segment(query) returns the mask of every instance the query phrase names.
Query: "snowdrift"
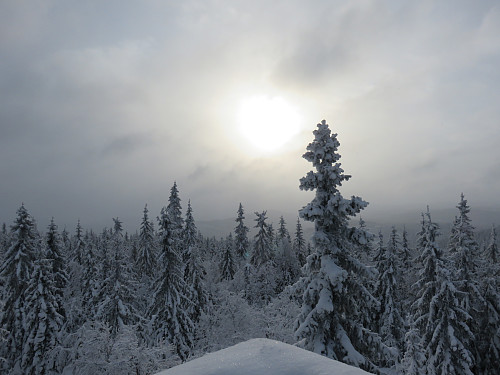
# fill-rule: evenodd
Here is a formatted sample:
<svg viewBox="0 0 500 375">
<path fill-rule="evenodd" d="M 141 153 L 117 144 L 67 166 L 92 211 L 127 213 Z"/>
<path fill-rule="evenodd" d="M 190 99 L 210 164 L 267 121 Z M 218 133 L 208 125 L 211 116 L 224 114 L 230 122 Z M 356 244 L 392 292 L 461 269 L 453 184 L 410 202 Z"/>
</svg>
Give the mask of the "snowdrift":
<svg viewBox="0 0 500 375">
<path fill-rule="evenodd" d="M 212 353 L 156 374 L 159 375 L 365 375 L 370 374 L 362 370 L 319 355 L 282 342 L 260 338 L 240 343 L 231 347 Z"/>
</svg>

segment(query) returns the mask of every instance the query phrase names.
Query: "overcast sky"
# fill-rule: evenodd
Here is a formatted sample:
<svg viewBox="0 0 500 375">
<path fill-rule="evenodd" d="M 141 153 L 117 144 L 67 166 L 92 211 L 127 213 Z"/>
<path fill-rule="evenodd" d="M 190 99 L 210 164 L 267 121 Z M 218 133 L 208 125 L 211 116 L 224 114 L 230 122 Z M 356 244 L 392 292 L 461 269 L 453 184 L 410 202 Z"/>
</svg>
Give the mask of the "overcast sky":
<svg viewBox="0 0 500 375">
<path fill-rule="evenodd" d="M 427 203 L 436 208 L 454 207 L 463 191 L 472 207 L 500 206 L 500 3 L 496 1 L 259 1 L 215 0 L 195 1 L 125 0 L 107 1 L 5 0 L 0 2 L 0 221 L 11 224 L 21 201 L 43 226 L 53 215 L 58 226 L 72 230 L 79 217 L 84 227 L 112 226 L 112 217 L 122 217 L 127 228 L 138 227 L 145 202 L 154 218 L 167 201 L 172 183 L 177 181 L 184 210 L 190 198 L 196 220 L 219 219 L 235 216 L 240 201 L 250 212 L 267 209 L 294 213 L 311 199 L 311 194 L 298 190 L 299 180 L 311 167 L 301 156 L 318 122 L 325 118 L 339 138 L 343 169 L 354 177 L 341 188 L 344 196 L 359 195 L 370 202 L 367 215 L 390 209 L 423 211 Z M 238 130 L 238 105 L 254 95 L 283 99 L 297 111 L 301 130 L 277 152 L 265 153 L 251 147 Z"/>
</svg>

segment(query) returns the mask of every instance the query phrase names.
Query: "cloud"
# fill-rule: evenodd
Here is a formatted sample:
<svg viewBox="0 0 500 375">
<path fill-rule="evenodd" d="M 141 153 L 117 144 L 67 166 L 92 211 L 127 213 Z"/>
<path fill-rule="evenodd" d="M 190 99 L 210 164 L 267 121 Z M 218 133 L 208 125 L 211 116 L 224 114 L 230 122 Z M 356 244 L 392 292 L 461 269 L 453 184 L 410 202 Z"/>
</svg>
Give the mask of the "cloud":
<svg viewBox="0 0 500 375">
<path fill-rule="evenodd" d="M 325 118 L 339 135 L 343 167 L 354 177 L 345 187 L 346 195 L 358 194 L 380 204 L 405 205 L 410 196 L 421 208 L 432 195 L 444 202 L 457 185 L 472 189 L 476 181 L 490 181 L 492 187 L 500 153 L 496 144 L 499 114 L 500 7 L 492 0 L 479 3 L 422 1 L 417 3 L 374 1 L 349 2 L 339 1 L 263 1 L 241 2 L 213 0 L 174 3 L 122 1 L 119 6 L 108 3 L 97 6 L 92 2 L 5 2 L 0 5 L 0 171 L 4 180 L 0 193 L 0 212 L 15 212 L 14 203 L 31 199 L 50 212 L 50 201 L 58 211 L 84 212 L 90 217 L 140 214 L 144 203 L 162 205 L 174 180 L 178 181 L 182 196 L 191 198 L 199 215 L 228 215 L 241 200 L 258 210 L 279 207 L 294 210 L 308 201 L 298 189 L 298 179 L 311 168 L 300 158 L 318 122 Z M 269 158 L 251 154 L 236 131 L 234 115 L 239 100 L 252 95 L 282 96 L 299 106 L 304 118 L 303 131 L 285 153 Z M 485 188 L 475 200 L 489 203 L 496 195 L 496 191 Z"/>
</svg>

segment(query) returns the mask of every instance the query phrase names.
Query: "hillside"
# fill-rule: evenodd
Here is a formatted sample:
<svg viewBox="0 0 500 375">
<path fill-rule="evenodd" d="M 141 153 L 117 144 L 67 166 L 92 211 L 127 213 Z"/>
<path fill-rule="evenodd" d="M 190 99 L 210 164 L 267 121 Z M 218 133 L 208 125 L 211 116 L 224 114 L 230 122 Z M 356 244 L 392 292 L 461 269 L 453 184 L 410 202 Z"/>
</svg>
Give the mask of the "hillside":
<svg viewBox="0 0 500 375">
<path fill-rule="evenodd" d="M 207 355 L 156 374 L 159 375 L 280 375 L 367 375 L 367 372 L 327 358 L 291 345 L 268 339 L 260 338 L 246 341 L 225 349 Z"/>
</svg>

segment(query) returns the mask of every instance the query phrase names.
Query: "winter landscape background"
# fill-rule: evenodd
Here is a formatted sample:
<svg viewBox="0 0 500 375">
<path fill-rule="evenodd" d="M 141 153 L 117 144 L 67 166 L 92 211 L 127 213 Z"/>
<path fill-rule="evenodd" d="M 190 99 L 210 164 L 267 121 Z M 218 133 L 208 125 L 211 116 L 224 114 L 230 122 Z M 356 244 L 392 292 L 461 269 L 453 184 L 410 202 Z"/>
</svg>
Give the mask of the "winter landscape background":
<svg viewBox="0 0 500 375">
<path fill-rule="evenodd" d="M 414 243 L 410 243 L 406 226 L 400 234 L 394 225 L 386 239 L 381 231 L 373 235 L 362 218 L 354 227 L 351 220 L 369 204 L 360 197 L 343 198 L 338 188 L 351 178 L 341 168 L 338 139 L 324 119 L 316 128 L 303 156 L 314 168 L 300 179 L 300 189 L 316 191 L 313 200 L 301 209 L 291 232 L 282 215 L 275 230 L 265 211 L 254 213 L 255 235 L 250 237 L 243 205 L 239 204 L 233 229 L 225 238 L 205 237 L 197 229 L 190 200 L 184 215 L 177 183 L 173 183 L 168 200 L 153 224 L 146 204 L 139 229 L 133 234 L 124 232 L 120 218 L 113 218 L 113 226 L 98 233 L 83 229 L 79 221 L 75 233 L 60 232 L 53 219 L 45 232 L 40 232 L 23 203 L 9 231 L 3 224 L 0 245 L 2 300 L 1 328 L 2 336 L 2 372 L 13 374 L 152 373 L 256 337 L 273 338 L 374 373 L 407 374 L 494 374 L 500 357 L 500 267 L 496 229 L 493 225 L 487 237 L 476 234 L 470 218 L 470 208 L 462 193 L 447 239 L 441 240 L 440 226 L 432 220 L 429 208 L 421 216 L 421 224 Z M 310 242 L 304 235 L 302 220 L 315 224 Z M 197 368 L 195 364 L 177 369 Z"/>
<path fill-rule="evenodd" d="M 0 373 L 13 374 L 155 373 L 198 358 L 200 363 L 211 363 L 204 355 L 227 347 L 229 352 L 248 345 L 259 351 L 274 345 L 283 353 L 310 351 L 373 373 L 404 374 L 496 374 L 500 356 L 498 251 L 495 225 L 500 223 L 498 121 L 500 117 L 500 6 L 496 0 L 399 2 L 382 0 L 342 1 L 257 0 L 113 1 L 5 0 L 0 3 Z"/>
</svg>

